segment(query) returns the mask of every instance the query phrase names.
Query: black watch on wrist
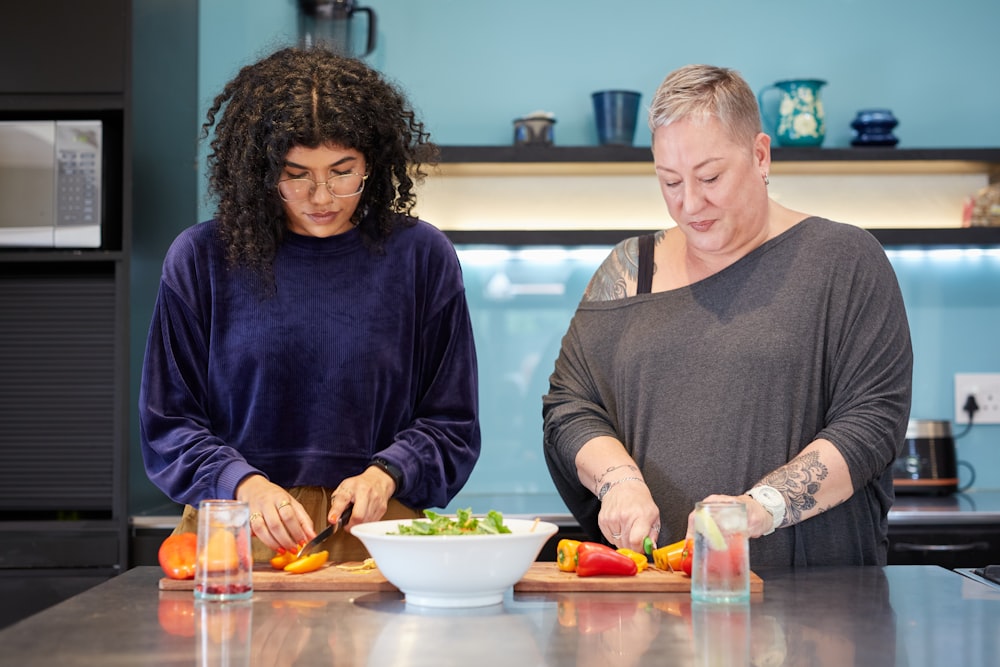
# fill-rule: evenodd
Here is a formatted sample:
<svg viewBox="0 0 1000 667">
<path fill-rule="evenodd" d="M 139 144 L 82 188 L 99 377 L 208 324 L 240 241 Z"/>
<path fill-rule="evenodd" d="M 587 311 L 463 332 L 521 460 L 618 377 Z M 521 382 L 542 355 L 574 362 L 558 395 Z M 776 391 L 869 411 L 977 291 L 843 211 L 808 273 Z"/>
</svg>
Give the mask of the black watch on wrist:
<svg viewBox="0 0 1000 667">
<path fill-rule="evenodd" d="M 387 474 L 391 477 L 395 485 L 394 495 L 402 489 L 403 474 L 399 467 L 380 457 L 375 457 L 369 465 L 378 468 Z"/>
</svg>

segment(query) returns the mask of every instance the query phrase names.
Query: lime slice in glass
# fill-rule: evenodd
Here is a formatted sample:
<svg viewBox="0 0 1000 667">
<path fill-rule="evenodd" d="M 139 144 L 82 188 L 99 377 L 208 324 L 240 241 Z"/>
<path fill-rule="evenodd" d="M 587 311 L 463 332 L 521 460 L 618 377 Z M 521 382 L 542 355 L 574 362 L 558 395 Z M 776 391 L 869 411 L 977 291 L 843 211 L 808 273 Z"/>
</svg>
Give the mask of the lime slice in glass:
<svg viewBox="0 0 1000 667">
<path fill-rule="evenodd" d="M 728 547 L 726 540 L 713 517 L 709 513 L 707 508 L 702 507 L 695 512 L 695 530 L 707 540 L 711 549 L 716 550 L 726 550 Z"/>
</svg>

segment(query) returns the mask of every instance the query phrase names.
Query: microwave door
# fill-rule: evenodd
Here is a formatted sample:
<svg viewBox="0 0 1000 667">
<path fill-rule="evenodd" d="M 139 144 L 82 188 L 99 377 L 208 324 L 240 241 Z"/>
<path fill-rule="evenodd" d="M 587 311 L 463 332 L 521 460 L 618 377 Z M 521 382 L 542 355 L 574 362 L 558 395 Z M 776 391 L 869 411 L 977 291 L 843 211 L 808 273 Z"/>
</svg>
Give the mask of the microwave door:
<svg viewBox="0 0 1000 667">
<path fill-rule="evenodd" d="M 56 194 L 53 174 L 55 167 L 55 125 L 49 121 L 19 121 L 15 122 L 0 122 L 0 246 L 54 247 Z"/>
</svg>

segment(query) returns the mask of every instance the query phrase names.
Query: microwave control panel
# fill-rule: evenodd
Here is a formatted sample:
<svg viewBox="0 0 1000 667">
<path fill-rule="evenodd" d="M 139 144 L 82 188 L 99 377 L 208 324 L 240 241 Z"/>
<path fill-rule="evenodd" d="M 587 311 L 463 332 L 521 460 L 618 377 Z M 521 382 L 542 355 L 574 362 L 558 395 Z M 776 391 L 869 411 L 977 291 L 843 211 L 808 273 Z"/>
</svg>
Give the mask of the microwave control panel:
<svg viewBox="0 0 1000 667">
<path fill-rule="evenodd" d="M 56 121 L 55 156 L 57 165 L 56 204 L 57 218 L 55 227 L 99 227 L 101 220 L 101 192 L 102 156 L 101 152 L 102 126 L 100 121 Z"/>
</svg>

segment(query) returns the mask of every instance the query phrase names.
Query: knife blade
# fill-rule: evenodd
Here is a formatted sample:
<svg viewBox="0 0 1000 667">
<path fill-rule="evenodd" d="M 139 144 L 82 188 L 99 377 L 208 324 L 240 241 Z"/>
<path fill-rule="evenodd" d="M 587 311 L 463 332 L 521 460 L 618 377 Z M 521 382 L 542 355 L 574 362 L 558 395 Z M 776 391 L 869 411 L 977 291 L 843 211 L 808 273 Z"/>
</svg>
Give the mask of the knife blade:
<svg viewBox="0 0 1000 667">
<path fill-rule="evenodd" d="M 311 540 L 300 548 L 296 555 L 296 560 L 308 554 L 328 538 L 343 528 L 343 527 L 349 520 L 351 516 L 353 508 L 353 503 L 350 503 L 345 509 L 335 523 L 330 525 L 318 534 Z"/>
</svg>

